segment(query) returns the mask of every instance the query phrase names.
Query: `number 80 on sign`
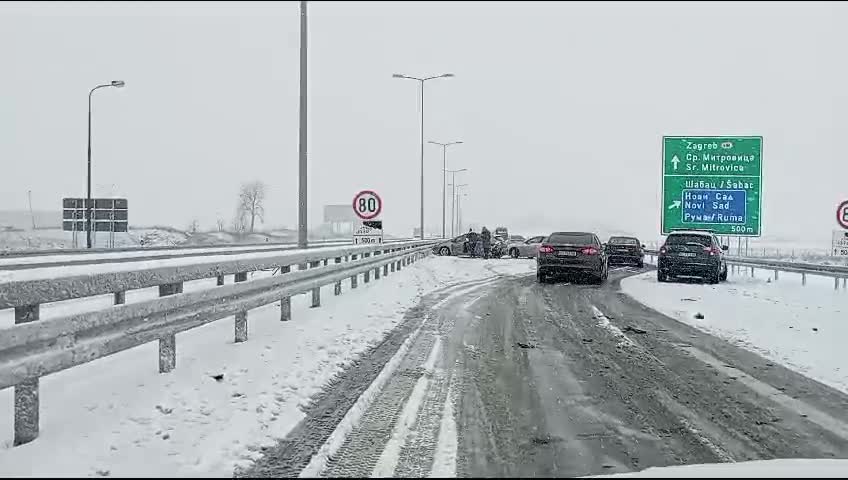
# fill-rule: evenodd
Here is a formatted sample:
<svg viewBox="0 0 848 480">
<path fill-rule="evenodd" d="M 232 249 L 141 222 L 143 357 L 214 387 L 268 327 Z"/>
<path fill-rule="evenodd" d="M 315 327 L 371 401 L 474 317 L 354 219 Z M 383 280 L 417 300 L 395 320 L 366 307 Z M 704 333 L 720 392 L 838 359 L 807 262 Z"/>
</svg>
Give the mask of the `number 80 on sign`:
<svg viewBox="0 0 848 480">
<path fill-rule="evenodd" d="M 382 207 L 382 202 L 380 197 L 374 191 L 368 190 L 363 190 L 356 194 L 353 200 L 353 210 L 358 217 L 364 220 L 368 220 L 376 218 L 381 213 Z"/>
</svg>

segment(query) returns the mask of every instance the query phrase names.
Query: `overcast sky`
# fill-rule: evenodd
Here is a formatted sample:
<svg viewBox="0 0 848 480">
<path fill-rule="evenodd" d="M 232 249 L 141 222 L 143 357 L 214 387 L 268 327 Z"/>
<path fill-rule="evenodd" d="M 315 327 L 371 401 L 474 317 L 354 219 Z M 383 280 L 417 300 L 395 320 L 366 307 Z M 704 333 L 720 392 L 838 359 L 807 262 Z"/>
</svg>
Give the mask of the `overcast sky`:
<svg viewBox="0 0 848 480">
<path fill-rule="evenodd" d="M 763 233 L 829 242 L 837 202 L 848 195 L 848 166 L 844 144 L 848 136 L 848 70 L 843 53 L 848 41 L 848 8 L 840 3 L 730 2 L 726 3 L 424 2 L 309 2 L 309 183 L 310 225 L 320 224 L 323 204 L 350 202 L 355 191 L 368 187 L 382 194 L 387 231 L 408 235 L 419 220 L 419 123 L 417 82 L 390 78 L 395 72 L 421 77 L 450 72 L 457 76 L 426 83 L 425 135 L 428 140 L 467 142 L 448 149 L 448 168 L 469 168 L 460 181 L 468 184 L 464 219 L 531 233 L 550 229 L 607 228 L 656 237 L 659 227 L 662 135 L 762 135 L 764 139 Z M 85 195 L 87 93 L 92 86 L 116 79 L 126 80 L 126 89 L 101 89 L 94 94 L 93 149 L 95 195 L 129 197 L 131 224 L 186 226 L 194 218 L 210 229 L 218 216 L 231 220 L 240 183 L 261 179 L 269 186 L 266 224 L 293 227 L 297 225 L 298 87 L 299 2 L 225 3 L 64 3 L 3 3 L 0 7 L 0 209 L 24 209 L 29 189 L 36 209 L 59 209 L 61 197 Z M 426 145 L 425 204 L 427 226 L 441 226 L 441 148 Z"/>
</svg>

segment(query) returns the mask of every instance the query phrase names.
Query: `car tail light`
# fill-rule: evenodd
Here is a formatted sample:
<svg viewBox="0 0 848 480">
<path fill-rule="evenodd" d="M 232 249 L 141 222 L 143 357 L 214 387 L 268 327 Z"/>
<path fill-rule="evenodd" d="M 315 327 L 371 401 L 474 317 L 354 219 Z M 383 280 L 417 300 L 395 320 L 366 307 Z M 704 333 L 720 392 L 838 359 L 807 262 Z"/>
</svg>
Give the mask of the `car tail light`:
<svg viewBox="0 0 848 480">
<path fill-rule="evenodd" d="M 713 247 L 704 247 L 704 251 L 708 253 L 712 256 L 715 256 L 720 255 L 721 251 L 719 248 Z"/>
<path fill-rule="evenodd" d="M 539 248 L 539 252 L 542 253 L 549 254 L 547 253 L 552 253 L 554 252 L 554 248 L 552 246 L 548 245 L 543 245 Z"/>
<path fill-rule="evenodd" d="M 599 254 L 599 250 L 593 247 L 589 247 L 581 250 L 581 254 L 582 253 L 586 255 L 597 255 Z"/>
</svg>

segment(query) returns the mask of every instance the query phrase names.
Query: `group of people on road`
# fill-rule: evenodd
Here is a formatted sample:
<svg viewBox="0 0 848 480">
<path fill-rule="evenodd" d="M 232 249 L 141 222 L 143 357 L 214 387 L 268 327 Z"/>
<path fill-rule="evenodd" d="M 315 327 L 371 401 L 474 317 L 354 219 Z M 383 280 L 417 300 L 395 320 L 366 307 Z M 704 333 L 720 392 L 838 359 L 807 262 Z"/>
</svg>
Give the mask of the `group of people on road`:
<svg viewBox="0 0 848 480">
<path fill-rule="evenodd" d="M 464 249 L 466 254 L 470 255 L 473 258 L 490 258 L 491 250 L 491 232 L 484 226 L 479 234 L 470 229 L 467 238 Z"/>
</svg>

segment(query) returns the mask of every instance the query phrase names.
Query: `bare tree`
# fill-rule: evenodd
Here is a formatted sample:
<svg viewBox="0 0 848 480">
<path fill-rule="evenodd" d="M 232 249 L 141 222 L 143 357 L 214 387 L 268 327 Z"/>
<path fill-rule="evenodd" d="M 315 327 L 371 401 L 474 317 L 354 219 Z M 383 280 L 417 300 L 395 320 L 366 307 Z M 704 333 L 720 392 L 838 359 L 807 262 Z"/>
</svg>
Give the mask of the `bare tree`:
<svg viewBox="0 0 848 480">
<path fill-rule="evenodd" d="M 256 218 L 264 222 L 264 204 L 266 188 L 265 184 L 260 181 L 256 181 L 242 185 L 239 196 L 239 205 L 238 210 L 241 215 L 243 220 L 249 220 L 249 232 L 253 234 L 255 226 Z"/>
<path fill-rule="evenodd" d="M 217 221 L 217 228 L 218 232 L 223 232 L 225 228 L 225 223 L 224 219 L 220 218 L 218 218 Z"/>
<path fill-rule="evenodd" d="M 194 219 L 190 224 L 188 230 L 189 234 L 196 234 L 199 228 L 199 223 L 197 219 Z"/>
<path fill-rule="evenodd" d="M 246 217 L 245 212 L 241 210 L 241 205 L 237 210 L 233 218 L 231 227 L 233 232 L 239 236 L 243 234 L 246 229 Z"/>
</svg>

